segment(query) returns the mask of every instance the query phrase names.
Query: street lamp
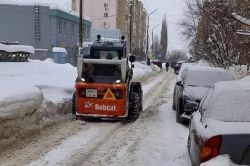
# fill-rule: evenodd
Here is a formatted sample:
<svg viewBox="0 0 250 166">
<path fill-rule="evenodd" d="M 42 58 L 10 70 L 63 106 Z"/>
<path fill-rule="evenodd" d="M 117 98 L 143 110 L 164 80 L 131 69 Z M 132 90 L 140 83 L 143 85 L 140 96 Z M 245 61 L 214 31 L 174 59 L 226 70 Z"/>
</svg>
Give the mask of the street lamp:
<svg viewBox="0 0 250 166">
<path fill-rule="evenodd" d="M 154 36 L 153 32 L 155 28 L 156 28 L 161 24 L 159 24 L 155 25 L 152 29 L 152 46 L 153 56 L 155 51 L 154 46 Z"/>
<path fill-rule="evenodd" d="M 148 17 L 147 28 L 147 39 L 146 52 L 147 61 L 147 65 L 150 65 L 150 60 L 148 55 L 149 43 L 149 25 L 150 15 L 151 15 L 159 9 L 155 9 L 155 10 L 150 13 L 149 12 L 147 19 Z"/>
</svg>

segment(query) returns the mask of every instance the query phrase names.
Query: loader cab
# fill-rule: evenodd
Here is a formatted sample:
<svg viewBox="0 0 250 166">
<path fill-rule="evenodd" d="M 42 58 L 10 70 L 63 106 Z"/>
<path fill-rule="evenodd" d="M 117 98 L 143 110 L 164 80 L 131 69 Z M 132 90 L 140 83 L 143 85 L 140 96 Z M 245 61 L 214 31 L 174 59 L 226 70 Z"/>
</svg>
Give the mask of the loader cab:
<svg viewBox="0 0 250 166">
<path fill-rule="evenodd" d="M 121 64 L 116 64 L 112 62 L 117 61 L 127 58 L 126 57 L 126 44 L 125 40 L 106 41 L 102 41 L 99 37 L 97 39 L 90 48 L 90 55 L 87 55 L 83 57 L 86 59 L 91 59 L 100 60 L 99 63 L 90 64 L 92 63 L 85 64 L 85 62 L 83 65 L 82 78 L 84 78 L 86 82 L 93 83 L 112 83 L 121 82 L 122 73 Z"/>
<path fill-rule="evenodd" d="M 127 53 L 126 52 L 126 43 L 125 38 L 121 37 L 123 38 L 120 40 L 102 40 L 98 34 L 98 36 L 96 42 L 92 45 L 90 49 L 90 53 L 89 58 L 98 59 L 112 59 L 116 60 L 124 58 L 126 58 Z M 112 54 L 112 58 L 111 56 Z"/>
</svg>

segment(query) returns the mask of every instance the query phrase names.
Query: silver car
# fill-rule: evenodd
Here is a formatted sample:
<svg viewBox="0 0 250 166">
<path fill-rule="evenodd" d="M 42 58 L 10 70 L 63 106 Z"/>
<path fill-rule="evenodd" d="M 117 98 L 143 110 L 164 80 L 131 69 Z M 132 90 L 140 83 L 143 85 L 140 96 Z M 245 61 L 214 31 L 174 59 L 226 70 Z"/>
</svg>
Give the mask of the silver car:
<svg viewBox="0 0 250 166">
<path fill-rule="evenodd" d="M 250 165 L 250 85 L 249 81 L 239 80 L 241 81 L 234 81 L 222 82 L 215 84 L 214 88 L 207 92 L 206 96 L 202 100 L 198 111 L 193 114 L 189 128 L 188 149 L 192 164 L 196 166 L 213 158 L 219 155 L 228 154 L 233 162 L 240 165 Z"/>
</svg>

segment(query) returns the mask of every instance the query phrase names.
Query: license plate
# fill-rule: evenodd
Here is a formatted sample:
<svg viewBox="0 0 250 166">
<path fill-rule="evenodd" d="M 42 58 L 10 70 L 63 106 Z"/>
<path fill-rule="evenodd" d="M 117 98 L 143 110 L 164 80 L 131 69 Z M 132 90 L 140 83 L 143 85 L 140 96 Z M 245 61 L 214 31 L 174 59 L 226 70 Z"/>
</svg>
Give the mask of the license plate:
<svg viewBox="0 0 250 166">
<path fill-rule="evenodd" d="M 86 97 L 93 98 L 97 98 L 97 90 L 95 89 L 86 89 Z"/>
</svg>

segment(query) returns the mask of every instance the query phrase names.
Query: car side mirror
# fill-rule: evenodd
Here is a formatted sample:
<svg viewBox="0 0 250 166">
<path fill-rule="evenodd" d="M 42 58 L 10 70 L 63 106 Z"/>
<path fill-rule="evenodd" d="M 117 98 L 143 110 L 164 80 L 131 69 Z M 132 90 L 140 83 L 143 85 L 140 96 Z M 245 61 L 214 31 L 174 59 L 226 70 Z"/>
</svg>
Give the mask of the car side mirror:
<svg viewBox="0 0 250 166">
<path fill-rule="evenodd" d="M 134 55 L 132 55 L 129 57 L 129 61 L 132 63 L 135 62 L 136 58 Z"/>
<path fill-rule="evenodd" d="M 183 85 L 182 81 L 178 81 L 177 84 L 179 86 L 183 87 Z"/>
</svg>

